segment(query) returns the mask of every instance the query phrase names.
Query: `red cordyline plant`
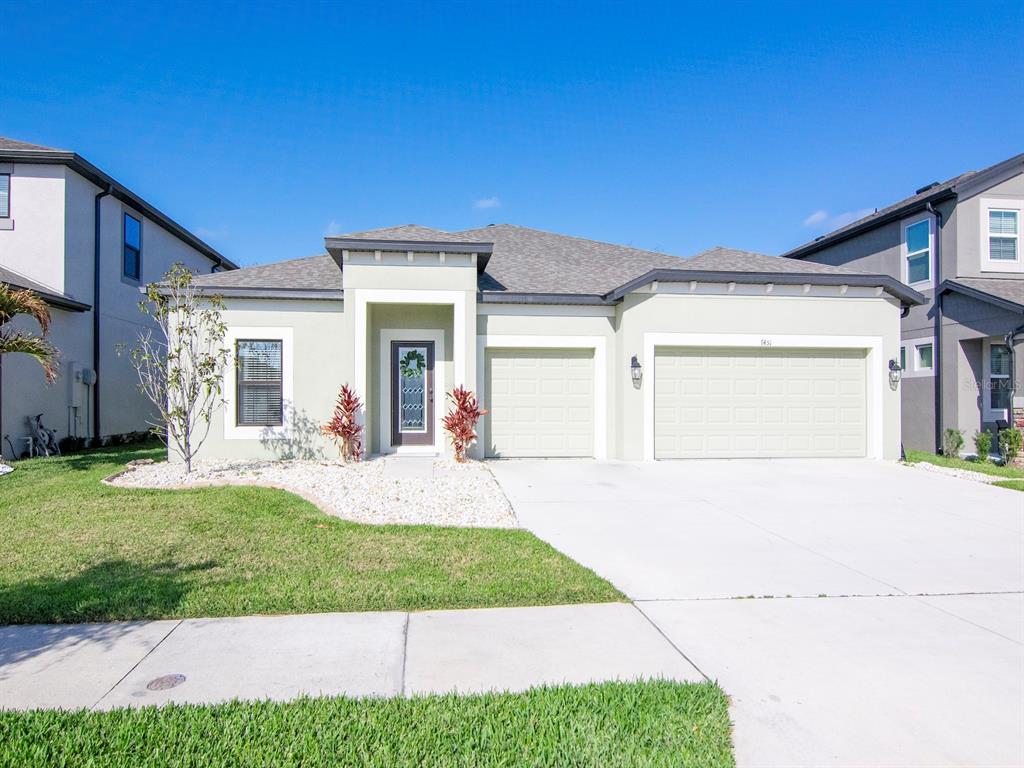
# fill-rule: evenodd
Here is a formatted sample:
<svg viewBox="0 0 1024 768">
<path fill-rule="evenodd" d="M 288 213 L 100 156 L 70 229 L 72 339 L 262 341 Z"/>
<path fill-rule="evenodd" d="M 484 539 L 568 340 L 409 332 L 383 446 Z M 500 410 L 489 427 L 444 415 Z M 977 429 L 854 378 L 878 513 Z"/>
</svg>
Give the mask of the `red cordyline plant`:
<svg viewBox="0 0 1024 768">
<path fill-rule="evenodd" d="M 321 433 L 328 437 L 338 445 L 342 461 L 359 461 L 362 454 L 362 447 L 361 438 L 363 426 L 358 423 L 357 414 L 363 405 L 360 399 L 346 383 L 341 388 L 331 420 L 325 425 L 321 427 Z"/>
<path fill-rule="evenodd" d="M 455 461 L 462 462 L 467 461 L 466 452 L 476 439 L 475 426 L 480 417 L 489 411 L 480 409 L 476 394 L 460 386 L 445 394 L 451 405 L 451 409 L 444 418 L 443 425 L 452 442 Z"/>
</svg>

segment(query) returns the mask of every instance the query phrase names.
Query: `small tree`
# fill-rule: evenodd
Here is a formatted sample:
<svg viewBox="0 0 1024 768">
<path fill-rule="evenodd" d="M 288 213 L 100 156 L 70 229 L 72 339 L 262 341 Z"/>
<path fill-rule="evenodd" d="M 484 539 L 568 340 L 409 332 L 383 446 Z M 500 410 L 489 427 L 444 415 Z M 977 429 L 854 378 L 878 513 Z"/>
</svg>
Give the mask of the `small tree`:
<svg viewBox="0 0 1024 768">
<path fill-rule="evenodd" d="M 0 355 L 12 353 L 22 353 L 33 357 L 43 367 L 43 373 L 47 383 L 51 383 L 56 379 L 59 353 L 46 338 L 49 332 L 50 314 L 45 301 L 32 291 L 15 289 L 4 283 L 0 283 Z M 40 327 L 40 333 L 36 335 L 29 332 L 9 330 L 4 327 L 17 315 L 24 315 L 34 318 Z"/>
<path fill-rule="evenodd" d="M 480 417 L 488 412 L 479 408 L 477 397 L 470 391 L 460 386 L 445 395 L 451 404 L 451 409 L 446 415 L 443 421 L 443 425 L 452 443 L 454 451 L 454 457 L 457 462 L 463 462 L 467 461 L 466 452 L 477 438 L 475 427 Z"/>
<path fill-rule="evenodd" d="M 358 421 L 357 415 L 363 404 L 360 399 L 346 383 L 341 388 L 331 420 L 325 425 L 321 427 L 321 433 L 334 441 L 338 448 L 343 461 L 360 461 L 362 454 L 362 447 L 361 438 L 363 427 Z"/>
<path fill-rule="evenodd" d="M 138 345 L 130 350 L 130 357 L 139 379 L 139 389 L 155 406 L 159 415 L 159 422 L 150 422 L 154 432 L 160 434 L 165 431 L 168 446 L 183 459 L 187 472 L 192 472 L 192 460 L 208 436 L 214 409 L 222 403 L 223 373 L 231 352 L 223 346 L 227 328 L 220 315 L 225 305 L 219 296 L 205 297 L 194 283 L 194 275 L 182 264 L 176 262 L 165 275 L 163 281 L 146 285 L 146 299 L 139 303 L 139 309 L 156 323 L 157 333 L 148 328 L 140 332 Z"/>
<path fill-rule="evenodd" d="M 964 443 L 964 437 L 961 430 L 954 428 L 947 428 L 944 433 L 943 438 L 943 452 L 945 456 L 956 458 L 959 454 L 959 452 Z"/>
</svg>

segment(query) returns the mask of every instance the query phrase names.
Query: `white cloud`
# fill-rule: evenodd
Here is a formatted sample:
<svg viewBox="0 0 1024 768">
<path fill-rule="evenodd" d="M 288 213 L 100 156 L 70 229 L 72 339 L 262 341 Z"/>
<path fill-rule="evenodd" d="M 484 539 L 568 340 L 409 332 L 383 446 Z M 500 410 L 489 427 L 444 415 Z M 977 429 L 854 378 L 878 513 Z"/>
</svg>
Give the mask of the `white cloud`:
<svg viewBox="0 0 1024 768">
<path fill-rule="evenodd" d="M 474 202 L 473 207 L 477 209 L 492 209 L 501 207 L 501 200 L 496 196 L 492 197 L 479 199 Z"/>
<path fill-rule="evenodd" d="M 822 231 L 827 231 L 840 228 L 860 219 L 874 212 L 873 208 L 867 208 L 832 214 L 823 209 L 816 210 L 804 219 L 803 226 L 812 228 Z"/>
<path fill-rule="evenodd" d="M 195 230 L 195 234 L 201 239 L 209 241 L 225 240 L 229 231 L 226 225 L 222 225 L 217 227 L 206 227 L 200 226 Z"/>
<path fill-rule="evenodd" d="M 327 224 L 324 232 L 324 236 L 327 237 L 338 235 L 343 233 L 343 229 L 340 223 L 333 219 Z"/>
<path fill-rule="evenodd" d="M 805 227 L 815 226 L 826 220 L 828 216 L 827 212 L 823 210 L 817 210 L 806 218 L 803 223 Z"/>
</svg>

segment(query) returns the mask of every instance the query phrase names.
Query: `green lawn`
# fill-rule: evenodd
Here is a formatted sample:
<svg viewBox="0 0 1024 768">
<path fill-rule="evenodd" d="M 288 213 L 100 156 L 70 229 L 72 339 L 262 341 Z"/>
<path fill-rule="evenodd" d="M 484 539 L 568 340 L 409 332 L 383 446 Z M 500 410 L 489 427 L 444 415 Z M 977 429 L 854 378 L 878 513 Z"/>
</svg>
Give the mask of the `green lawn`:
<svg viewBox="0 0 1024 768">
<path fill-rule="evenodd" d="M 287 492 L 260 488 L 211 488 L 182 491 L 158 491 L 111 488 L 99 482 L 133 458 L 161 458 L 161 448 L 133 448 L 19 462 L 15 472 L 0 479 L 0 624 L 339 611 L 403 610 L 559 604 L 623 600 L 623 596 L 607 582 L 523 530 L 437 528 L 424 526 L 366 526 L 324 515 L 311 504 Z"/>
<path fill-rule="evenodd" d="M 993 485 L 1000 487 L 1024 492 L 1024 479 L 1019 480 L 1007 480 L 994 482 Z"/>
<path fill-rule="evenodd" d="M 958 458 L 942 456 L 922 451 L 906 451 L 906 462 L 911 463 L 924 462 L 940 466 L 967 470 L 990 475 L 1016 479 L 1024 479 L 1024 470 L 1011 466 L 1001 466 L 989 462 L 985 463 Z"/>
<path fill-rule="evenodd" d="M 377 766 L 381 768 L 440 766 L 686 766 L 690 768 L 734 767 L 726 697 L 716 685 L 649 682 L 532 689 L 521 694 L 452 695 L 410 699 L 304 699 L 288 703 L 231 703 L 213 706 L 175 706 L 106 712 L 0 712 L 0 765 L 38 765 L 142 768 L 150 766 Z"/>
</svg>

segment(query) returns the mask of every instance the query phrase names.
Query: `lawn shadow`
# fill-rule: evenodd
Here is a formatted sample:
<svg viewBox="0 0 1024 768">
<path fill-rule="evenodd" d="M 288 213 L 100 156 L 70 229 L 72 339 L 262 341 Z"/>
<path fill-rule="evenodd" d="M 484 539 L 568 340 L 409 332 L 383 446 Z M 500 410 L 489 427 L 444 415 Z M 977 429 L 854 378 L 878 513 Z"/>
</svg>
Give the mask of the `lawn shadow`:
<svg viewBox="0 0 1024 768">
<path fill-rule="evenodd" d="M 80 642 L 112 643 L 133 627 L 127 623 L 108 627 L 82 624 L 70 625 L 71 622 L 100 622 L 163 618 L 178 615 L 182 601 L 192 589 L 191 574 L 216 567 L 212 560 L 183 566 L 171 561 L 149 564 L 107 559 L 66 578 L 44 577 L 0 586 L 0 624 L 40 624 L 34 627 L 0 626 L 0 680 L 4 666 L 23 660 L 59 645 L 70 647 Z"/>
</svg>

